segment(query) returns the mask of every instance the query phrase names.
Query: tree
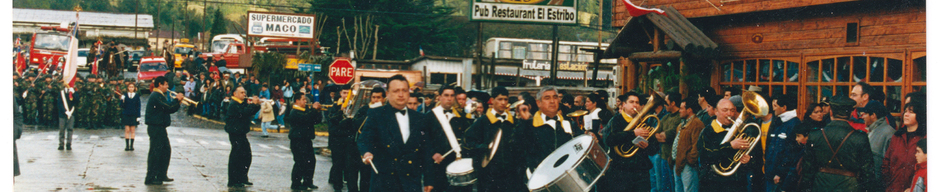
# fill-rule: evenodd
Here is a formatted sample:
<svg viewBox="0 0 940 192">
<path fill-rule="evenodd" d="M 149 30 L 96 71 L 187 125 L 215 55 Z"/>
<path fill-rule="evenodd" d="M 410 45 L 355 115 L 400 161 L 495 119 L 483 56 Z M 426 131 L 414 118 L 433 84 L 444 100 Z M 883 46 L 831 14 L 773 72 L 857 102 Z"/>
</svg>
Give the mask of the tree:
<svg viewBox="0 0 940 192">
<path fill-rule="evenodd" d="M 210 33 L 213 35 L 222 34 L 226 34 L 227 32 L 227 22 L 222 13 L 220 9 L 216 9 L 213 15 L 212 27 L 210 29 Z"/>
</svg>

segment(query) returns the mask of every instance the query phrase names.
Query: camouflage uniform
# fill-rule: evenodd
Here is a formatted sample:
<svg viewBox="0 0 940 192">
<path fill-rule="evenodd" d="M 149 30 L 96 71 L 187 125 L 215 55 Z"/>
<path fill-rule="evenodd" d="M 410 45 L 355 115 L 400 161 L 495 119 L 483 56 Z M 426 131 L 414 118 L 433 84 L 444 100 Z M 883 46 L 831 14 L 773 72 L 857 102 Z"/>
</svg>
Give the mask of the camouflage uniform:
<svg viewBox="0 0 940 192">
<path fill-rule="evenodd" d="M 39 105 L 39 99 L 41 94 L 39 88 L 40 86 L 27 79 L 32 86 L 27 85 L 26 94 L 24 105 L 24 110 L 27 124 L 36 124 L 38 115 Z"/>
<path fill-rule="evenodd" d="M 110 90 L 105 83 L 101 82 L 96 82 L 94 86 L 95 88 L 94 94 L 92 96 L 93 99 L 92 104 L 92 109 L 94 114 L 94 118 L 91 121 L 95 126 L 100 128 L 106 125 L 108 119 L 107 112 L 109 99 L 105 96 L 109 96 Z M 100 81 L 101 78 L 98 78 Z"/>
<path fill-rule="evenodd" d="M 119 128 L 124 128 L 120 126 L 122 109 L 120 105 L 121 103 L 121 95 L 120 93 L 124 91 L 120 84 L 114 83 L 116 84 L 111 85 L 112 89 L 109 95 L 111 99 L 108 105 L 110 110 L 109 111 L 109 115 L 110 119 L 109 123 L 113 126 L 119 126 Z"/>
<path fill-rule="evenodd" d="M 84 118 L 86 118 L 85 114 L 84 109 L 85 104 L 83 104 L 82 99 L 84 99 L 84 85 L 85 83 L 83 77 L 77 76 L 74 85 L 75 92 L 73 93 L 75 102 L 75 106 L 73 113 L 73 117 L 75 120 L 75 127 L 85 127 L 85 123 Z"/>
<path fill-rule="evenodd" d="M 42 114 L 41 119 L 44 125 L 53 126 L 57 121 L 57 115 L 55 105 L 56 98 L 58 91 L 55 85 L 55 81 L 47 81 L 49 82 L 44 81 L 43 85 L 43 89 L 46 93 L 43 93 L 41 98 L 42 106 Z M 50 78 L 52 77 L 46 76 Z"/>
</svg>

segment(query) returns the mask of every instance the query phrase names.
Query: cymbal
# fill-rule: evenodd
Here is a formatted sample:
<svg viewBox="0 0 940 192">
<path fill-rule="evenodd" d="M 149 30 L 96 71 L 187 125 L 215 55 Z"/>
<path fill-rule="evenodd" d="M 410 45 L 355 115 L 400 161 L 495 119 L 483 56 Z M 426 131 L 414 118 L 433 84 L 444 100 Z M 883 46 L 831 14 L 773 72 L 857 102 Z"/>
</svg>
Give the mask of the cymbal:
<svg viewBox="0 0 940 192">
<path fill-rule="evenodd" d="M 514 103 L 509 106 L 509 109 L 514 109 L 519 105 L 524 104 L 525 100 L 520 100 Z"/>
<path fill-rule="evenodd" d="M 567 114 L 566 113 L 566 117 L 578 117 L 583 116 L 589 113 L 585 110 L 578 110 Z"/>
</svg>

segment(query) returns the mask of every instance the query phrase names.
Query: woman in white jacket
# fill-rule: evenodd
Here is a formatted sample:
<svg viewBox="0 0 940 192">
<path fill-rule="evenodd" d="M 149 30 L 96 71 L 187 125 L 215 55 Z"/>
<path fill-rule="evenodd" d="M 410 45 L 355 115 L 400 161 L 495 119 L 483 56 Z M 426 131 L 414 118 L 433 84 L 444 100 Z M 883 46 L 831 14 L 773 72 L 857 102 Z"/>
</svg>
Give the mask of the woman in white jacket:
<svg viewBox="0 0 940 192">
<path fill-rule="evenodd" d="M 273 107 L 273 100 L 263 100 L 261 106 L 261 115 L 260 113 L 262 123 L 261 125 L 263 136 L 264 137 L 268 137 L 268 134 L 267 129 L 275 129 L 278 127 L 270 125 L 272 124 L 270 123 L 275 120 L 274 112 Z"/>
</svg>

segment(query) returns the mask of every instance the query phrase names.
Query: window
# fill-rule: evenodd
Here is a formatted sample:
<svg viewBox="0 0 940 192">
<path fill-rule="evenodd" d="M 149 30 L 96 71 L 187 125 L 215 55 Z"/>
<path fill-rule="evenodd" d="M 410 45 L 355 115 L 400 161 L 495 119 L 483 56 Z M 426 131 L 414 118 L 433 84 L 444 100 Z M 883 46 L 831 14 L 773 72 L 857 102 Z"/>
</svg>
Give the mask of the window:
<svg viewBox="0 0 940 192">
<path fill-rule="evenodd" d="M 901 101 L 904 95 L 902 74 L 904 73 L 903 65 L 901 60 L 884 57 L 874 56 L 845 56 L 841 57 L 829 58 L 807 61 L 807 73 L 810 73 L 806 82 L 807 92 L 803 101 L 807 103 L 819 102 L 822 97 L 830 97 L 841 94 L 847 96 L 857 82 L 866 82 L 873 86 L 876 91 L 884 93 L 884 97 L 871 99 L 878 100 L 884 100 L 884 104 L 891 113 L 900 113 Z"/>
<path fill-rule="evenodd" d="M 453 73 L 431 73 L 431 84 L 440 84 L 444 85 L 449 84 L 455 82 L 457 82 L 457 75 L 459 74 Z"/>
<path fill-rule="evenodd" d="M 513 46 L 512 53 L 512 59 L 526 59 L 526 47 L 524 46 Z"/>
<path fill-rule="evenodd" d="M 846 43 L 856 43 L 858 42 L 859 32 L 859 28 L 858 23 L 847 23 L 846 28 Z"/>
<path fill-rule="evenodd" d="M 720 65 L 722 71 L 721 84 L 724 89 L 723 91 L 731 89 L 747 89 L 751 86 L 755 86 L 760 87 L 764 95 L 780 94 L 785 93 L 794 96 L 799 93 L 799 63 L 780 59 L 751 59 L 749 60 L 741 60 L 725 62 Z"/>
</svg>

